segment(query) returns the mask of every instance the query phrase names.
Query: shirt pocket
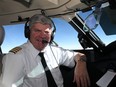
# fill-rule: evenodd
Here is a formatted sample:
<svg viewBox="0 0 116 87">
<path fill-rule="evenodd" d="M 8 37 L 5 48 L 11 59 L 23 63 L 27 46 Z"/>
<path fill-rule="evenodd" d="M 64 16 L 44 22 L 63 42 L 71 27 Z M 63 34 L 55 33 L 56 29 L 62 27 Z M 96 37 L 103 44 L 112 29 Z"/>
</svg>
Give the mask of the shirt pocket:
<svg viewBox="0 0 116 87">
<path fill-rule="evenodd" d="M 30 77 L 26 76 L 24 79 L 23 87 L 47 87 L 47 82 L 45 73 L 41 73 L 43 74 L 39 74 L 38 76 L 34 77 Z"/>
</svg>

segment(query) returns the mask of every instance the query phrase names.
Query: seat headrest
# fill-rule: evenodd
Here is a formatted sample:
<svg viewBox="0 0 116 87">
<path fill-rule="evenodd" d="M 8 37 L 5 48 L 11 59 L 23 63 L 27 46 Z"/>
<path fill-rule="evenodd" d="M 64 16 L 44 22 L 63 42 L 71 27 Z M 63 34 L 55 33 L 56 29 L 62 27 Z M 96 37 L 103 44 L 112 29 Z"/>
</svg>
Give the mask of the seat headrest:
<svg viewBox="0 0 116 87">
<path fill-rule="evenodd" d="M 0 46 L 1 46 L 4 40 L 5 32 L 3 27 L 0 27 Z"/>
</svg>

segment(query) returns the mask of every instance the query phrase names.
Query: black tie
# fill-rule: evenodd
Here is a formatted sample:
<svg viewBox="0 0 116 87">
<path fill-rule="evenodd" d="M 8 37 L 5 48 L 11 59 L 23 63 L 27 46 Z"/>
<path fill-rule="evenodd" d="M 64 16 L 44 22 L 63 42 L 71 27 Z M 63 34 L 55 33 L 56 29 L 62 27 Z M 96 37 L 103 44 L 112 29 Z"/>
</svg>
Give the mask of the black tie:
<svg viewBox="0 0 116 87">
<path fill-rule="evenodd" d="M 47 79 L 48 85 L 48 87 L 57 87 L 57 86 L 51 73 L 46 63 L 43 53 L 39 53 L 40 58 L 41 56 L 41 61 L 44 68 Z"/>
</svg>

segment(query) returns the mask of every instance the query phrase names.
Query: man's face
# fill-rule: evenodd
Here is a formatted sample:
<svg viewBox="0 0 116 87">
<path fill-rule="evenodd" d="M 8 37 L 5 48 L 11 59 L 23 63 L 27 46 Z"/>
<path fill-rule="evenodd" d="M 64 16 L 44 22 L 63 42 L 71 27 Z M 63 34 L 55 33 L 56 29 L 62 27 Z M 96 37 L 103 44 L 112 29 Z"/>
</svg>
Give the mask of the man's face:
<svg viewBox="0 0 116 87">
<path fill-rule="evenodd" d="M 30 41 L 36 49 L 42 51 L 40 50 L 44 49 L 47 44 L 48 43 L 42 43 L 42 40 L 46 40 L 46 41 L 50 42 L 51 38 L 52 30 L 50 25 L 48 24 L 43 24 L 38 22 L 34 24 L 33 25 L 30 30 Z"/>
</svg>

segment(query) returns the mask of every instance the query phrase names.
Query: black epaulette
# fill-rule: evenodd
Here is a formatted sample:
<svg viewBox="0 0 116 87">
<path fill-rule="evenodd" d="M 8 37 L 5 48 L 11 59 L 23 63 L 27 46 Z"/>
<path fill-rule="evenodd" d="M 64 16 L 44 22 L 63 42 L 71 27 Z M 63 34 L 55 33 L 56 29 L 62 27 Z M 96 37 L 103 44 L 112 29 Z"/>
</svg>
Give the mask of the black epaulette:
<svg viewBox="0 0 116 87">
<path fill-rule="evenodd" d="M 20 47 L 16 47 L 12 49 L 8 52 L 11 52 L 15 54 L 23 48 Z"/>
</svg>

